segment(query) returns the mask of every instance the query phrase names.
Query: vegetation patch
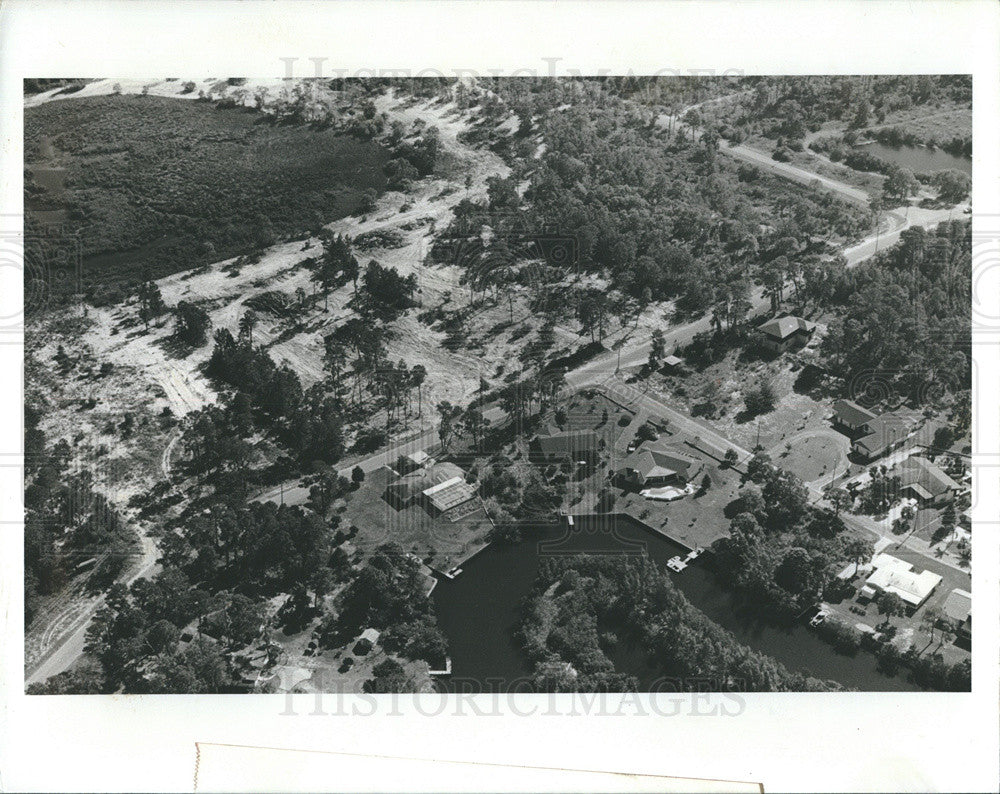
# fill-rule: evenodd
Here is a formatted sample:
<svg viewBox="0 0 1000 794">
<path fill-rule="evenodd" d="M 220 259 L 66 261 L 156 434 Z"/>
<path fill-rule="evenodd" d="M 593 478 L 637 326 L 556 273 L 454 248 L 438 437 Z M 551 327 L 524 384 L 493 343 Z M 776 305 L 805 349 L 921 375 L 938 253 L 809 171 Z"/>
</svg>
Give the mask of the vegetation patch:
<svg viewBox="0 0 1000 794">
<path fill-rule="evenodd" d="M 65 196 L 60 197 L 73 228 L 80 234 L 86 283 L 99 284 L 135 279 L 145 267 L 156 277 L 247 252 L 355 212 L 386 186 L 382 166 L 387 156 L 377 144 L 332 130 L 296 125 L 276 125 L 260 113 L 239 108 L 217 109 L 204 102 L 182 102 L 168 98 L 116 95 L 45 104 L 25 111 L 25 157 L 30 164 L 41 157 L 43 138 L 50 142 L 67 173 Z"/>
</svg>

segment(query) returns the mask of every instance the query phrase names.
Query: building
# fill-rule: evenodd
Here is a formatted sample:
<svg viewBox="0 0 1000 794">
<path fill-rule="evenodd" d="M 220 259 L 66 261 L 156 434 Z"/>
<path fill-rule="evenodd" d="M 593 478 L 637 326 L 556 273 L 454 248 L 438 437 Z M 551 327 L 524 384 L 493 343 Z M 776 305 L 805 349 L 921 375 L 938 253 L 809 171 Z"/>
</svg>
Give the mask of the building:
<svg viewBox="0 0 1000 794">
<path fill-rule="evenodd" d="M 836 401 L 833 405 L 834 413 L 833 422 L 851 432 L 868 432 L 868 423 L 877 418 L 877 415 L 850 400 L 842 399 Z"/>
<path fill-rule="evenodd" d="M 905 441 L 914 432 L 915 423 L 911 417 L 902 414 L 888 413 L 868 421 L 866 427 L 868 434 L 854 441 L 851 449 L 864 460 L 869 461 L 882 456 L 902 445 Z"/>
<path fill-rule="evenodd" d="M 682 486 L 693 480 L 701 473 L 703 466 L 701 461 L 666 445 L 647 442 L 628 456 L 617 473 L 620 479 L 629 484 L 643 488 L 676 485 Z"/>
<path fill-rule="evenodd" d="M 683 364 L 683 360 L 675 355 L 669 355 L 664 360 L 664 368 L 668 371 L 675 371 Z"/>
<path fill-rule="evenodd" d="M 463 512 L 460 508 L 475 499 L 475 492 L 465 481 L 463 476 L 456 476 L 443 482 L 424 490 L 422 494 L 424 501 L 432 515 L 441 515 L 454 512 Z"/>
<path fill-rule="evenodd" d="M 815 327 L 802 318 L 791 316 L 775 318 L 759 326 L 757 330 L 760 344 L 765 349 L 774 353 L 782 353 L 793 348 L 805 345 L 809 340 Z"/>
<path fill-rule="evenodd" d="M 369 653 L 374 647 L 381 635 L 377 629 L 371 628 L 366 628 L 353 648 L 354 653 L 361 655 Z"/>
<path fill-rule="evenodd" d="M 536 460 L 549 463 L 567 461 L 578 464 L 591 464 L 596 461 L 599 451 L 603 446 L 603 441 L 597 433 L 592 430 L 575 430 L 551 432 L 551 429 L 547 429 L 531 442 L 530 449 Z"/>
<path fill-rule="evenodd" d="M 400 456 L 397 460 L 394 467 L 399 474 L 406 474 L 433 465 L 434 462 L 427 452 L 422 450 L 416 450 L 414 452 Z"/>
<path fill-rule="evenodd" d="M 959 589 L 954 589 L 948 595 L 942 606 L 943 619 L 948 621 L 955 630 L 958 637 L 971 640 L 971 610 L 972 602 L 971 592 Z"/>
<path fill-rule="evenodd" d="M 428 469 L 416 471 L 401 477 L 386 487 L 385 499 L 397 509 L 403 509 L 422 504 L 432 515 L 449 514 L 463 503 L 473 500 L 475 493 L 472 488 L 465 483 L 465 474 L 460 467 L 450 462 L 436 463 Z"/>
<path fill-rule="evenodd" d="M 961 489 L 961 486 L 939 467 L 922 456 L 912 456 L 895 468 L 900 480 L 901 490 L 916 499 L 921 506 L 927 507 L 952 501 Z"/>
<path fill-rule="evenodd" d="M 917 609 L 928 599 L 942 580 L 942 577 L 929 571 L 916 572 L 911 564 L 899 559 L 883 553 L 876 556 L 872 563 L 874 570 L 861 589 L 860 596 L 871 599 L 882 593 L 893 593 L 900 597 L 911 609 Z"/>
</svg>

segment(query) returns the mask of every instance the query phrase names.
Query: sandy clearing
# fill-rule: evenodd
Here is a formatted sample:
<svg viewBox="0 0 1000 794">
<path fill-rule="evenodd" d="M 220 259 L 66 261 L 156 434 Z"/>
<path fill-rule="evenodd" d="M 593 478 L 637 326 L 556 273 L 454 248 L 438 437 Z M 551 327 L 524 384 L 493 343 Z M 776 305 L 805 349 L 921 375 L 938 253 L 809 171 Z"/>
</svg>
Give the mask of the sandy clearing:
<svg viewBox="0 0 1000 794">
<path fill-rule="evenodd" d="M 510 169 L 492 152 L 475 150 L 458 141 L 458 134 L 467 128 L 471 116 L 459 114 L 452 104 L 436 101 L 402 101 L 390 92 L 377 99 L 377 109 L 409 126 L 418 121 L 438 128 L 443 149 L 455 178 L 438 177 L 421 180 L 411 193 L 387 192 L 369 215 L 345 217 L 328 225 L 329 230 L 354 237 L 378 229 L 395 229 L 403 235 L 403 246 L 356 253 L 363 265 L 372 259 L 417 277 L 422 307 L 438 306 L 449 293 L 457 306 L 469 299 L 468 289 L 460 285 L 460 267 L 425 264 L 434 231 L 450 223 L 454 206 L 464 199 L 480 200 L 486 196 L 486 179 L 492 175 L 506 176 Z M 122 307 L 94 310 L 95 323 L 85 336 L 99 358 L 132 367 L 163 394 L 152 407 L 168 406 L 179 417 L 215 401 L 215 392 L 199 370 L 211 354 L 211 342 L 179 358 L 167 350 L 173 324 L 164 316 L 146 332 L 137 321 L 138 303 L 131 301 Z M 184 300 L 203 306 L 211 318 L 213 329 L 227 328 L 235 334 L 247 300 L 271 288 L 293 295 L 300 288 L 310 295 L 316 291 L 304 262 L 322 250 L 317 239 L 282 242 L 263 252 L 259 262 L 233 273 L 226 270 L 235 260 L 224 260 L 196 270 L 172 274 L 156 282 L 168 306 Z M 277 362 L 289 364 L 307 387 L 324 377 L 322 336 L 349 316 L 353 286 L 347 285 L 329 295 L 325 312 L 322 298 L 302 315 L 286 321 L 263 315 L 254 331 L 254 343 L 265 347 Z M 500 348 L 486 367 L 473 356 L 445 351 L 440 346 L 443 335 L 416 321 L 417 309 L 399 320 L 389 347 L 390 360 L 405 359 L 410 366 L 420 363 L 428 369 L 428 399 L 463 401 L 478 387 L 479 370 L 494 371 L 504 352 Z M 113 81 L 99 81 L 70 96 L 98 95 L 112 91 Z M 251 94 L 259 86 L 283 89 L 279 81 L 250 81 L 243 88 Z M 141 92 L 143 81 L 120 81 L 122 92 Z M 149 92 L 173 90 L 174 82 L 153 85 Z M 466 174 L 472 177 L 466 188 Z"/>
</svg>

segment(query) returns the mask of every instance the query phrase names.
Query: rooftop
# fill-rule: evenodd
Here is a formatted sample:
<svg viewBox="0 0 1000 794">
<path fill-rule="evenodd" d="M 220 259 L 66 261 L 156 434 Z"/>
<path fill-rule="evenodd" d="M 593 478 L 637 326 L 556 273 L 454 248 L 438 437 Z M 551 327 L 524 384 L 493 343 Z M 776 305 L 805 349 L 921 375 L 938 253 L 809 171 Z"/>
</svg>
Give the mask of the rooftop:
<svg viewBox="0 0 1000 794">
<path fill-rule="evenodd" d="M 865 450 L 870 454 L 878 453 L 907 437 L 914 426 L 913 420 L 909 417 L 902 415 L 889 413 L 875 418 L 867 422 L 870 433 L 854 443 Z"/>
<path fill-rule="evenodd" d="M 967 591 L 959 589 L 954 589 L 948 595 L 942 606 L 942 611 L 950 618 L 955 621 L 960 623 L 965 621 L 971 614 L 971 594 Z"/>
<path fill-rule="evenodd" d="M 690 479 L 701 466 L 701 462 L 668 446 L 646 443 L 626 458 L 623 462 L 623 468 L 634 470 L 640 472 L 644 478 L 659 477 L 666 477 L 674 475 L 679 475 L 686 479 Z"/>
<path fill-rule="evenodd" d="M 811 330 L 810 324 L 802 318 L 790 316 L 773 319 L 763 324 L 759 328 L 760 332 L 775 339 L 784 340 L 798 332 L 809 333 Z"/>
<path fill-rule="evenodd" d="M 423 491 L 424 496 L 428 498 L 434 508 L 443 512 L 470 500 L 476 496 L 474 492 L 461 476 L 457 476 Z"/>
<path fill-rule="evenodd" d="M 876 418 L 876 414 L 864 408 L 851 400 L 842 399 L 836 401 L 833 405 L 834 410 L 838 418 L 842 421 L 852 425 L 862 425 Z"/>
<path fill-rule="evenodd" d="M 957 491 L 961 487 L 951 477 L 938 466 L 921 456 L 912 456 L 898 466 L 901 486 L 911 488 L 926 498 L 935 497 L 950 490 Z"/>
<path fill-rule="evenodd" d="M 915 572 L 910 564 L 884 553 L 876 556 L 873 562 L 875 570 L 865 582 L 868 586 L 898 595 L 903 601 L 913 606 L 919 606 L 942 580 L 942 577 L 929 571 Z"/>
<path fill-rule="evenodd" d="M 572 430 L 537 436 L 535 443 L 540 451 L 547 455 L 563 455 L 584 454 L 596 452 L 599 448 L 600 438 L 593 430 Z"/>
</svg>

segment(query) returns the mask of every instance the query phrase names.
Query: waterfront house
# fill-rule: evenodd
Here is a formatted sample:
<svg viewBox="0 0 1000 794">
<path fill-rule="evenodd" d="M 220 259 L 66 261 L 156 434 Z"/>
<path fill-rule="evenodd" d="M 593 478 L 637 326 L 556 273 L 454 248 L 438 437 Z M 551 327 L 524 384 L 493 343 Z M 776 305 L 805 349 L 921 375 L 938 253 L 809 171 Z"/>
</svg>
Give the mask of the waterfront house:
<svg viewBox="0 0 1000 794">
<path fill-rule="evenodd" d="M 647 442 L 630 454 L 623 462 L 617 473 L 621 481 L 630 485 L 641 488 L 648 488 L 675 485 L 683 486 L 695 479 L 702 472 L 703 466 L 701 461 L 682 452 L 668 445 Z"/>
</svg>

